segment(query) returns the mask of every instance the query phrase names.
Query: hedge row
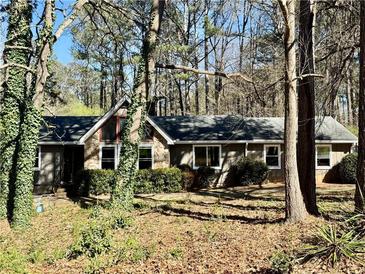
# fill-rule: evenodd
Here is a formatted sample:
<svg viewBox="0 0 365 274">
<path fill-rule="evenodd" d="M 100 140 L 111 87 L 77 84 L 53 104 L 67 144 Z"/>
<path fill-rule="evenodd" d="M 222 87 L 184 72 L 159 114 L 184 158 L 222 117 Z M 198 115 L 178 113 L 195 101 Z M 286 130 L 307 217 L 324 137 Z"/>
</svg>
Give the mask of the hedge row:
<svg viewBox="0 0 365 274">
<path fill-rule="evenodd" d="M 163 168 L 159 169 L 150 169 L 140 170 L 137 172 L 135 188 L 135 193 L 143 193 L 178 192 L 183 190 L 183 180 L 182 171 L 177 168 Z M 115 170 L 83 170 L 79 176 L 79 184 L 76 190 L 80 195 L 87 196 L 90 194 L 95 195 L 107 194 L 111 193 Z"/>
<path fill-rule="evenodd" d="M 170 168 L 150 169 L 138 170 L 136 178 L 134 193 L 161 193 L 178 192 L 184 190 L 198 189 L 211 187 L 217 185 L 217 171 L 208 167 L 202 167 L 197 170 L 193 170 L 187 165 L 183 165 L 178 168 L 174 167 Z M 265 163 L 245 158 L 233 165 L 228 173 L 228 179 L 227 186 L 234 186 L 252 184 L 261 184 L 267 177 L 269 171 Z M 95 195 L 107 194 L 111 193 L 114 180 L 115 170 L 85 170 L 79 175 L 78 185 L 74 185 L 75 188 L 73 192 L 86 196 L 90 194 Z"/>
</svg>

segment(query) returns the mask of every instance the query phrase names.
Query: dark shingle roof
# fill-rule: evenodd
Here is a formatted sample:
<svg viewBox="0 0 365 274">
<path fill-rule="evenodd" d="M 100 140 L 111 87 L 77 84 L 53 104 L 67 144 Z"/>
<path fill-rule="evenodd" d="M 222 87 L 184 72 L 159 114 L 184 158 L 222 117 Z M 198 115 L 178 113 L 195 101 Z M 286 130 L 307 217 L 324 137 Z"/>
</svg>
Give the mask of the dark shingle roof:
<svg viewBox="0 0 365 274">
<path fill-rule="evenodd" d="M 284 124 L 284 119 L 281 117 L 276 117 L 254 118 L 239 116 L 219 115 L 221 116 L 170 116 L 150 117 L 153 121 L 162 130 L 174 141 L 243 141 L 266 140 L 283 140 Z M 54 117 L 46 116 L 44 118 L 45 122 L 40 131 L 40 142 L 77 142 L 87 131 L 91 129 L 100 118 L 100 116 L 60 116 Z M 357 138 L 342 125 L 334 119 L 330 117 L 325 117 L 317 120 L 316 140 L 349 141 L 356 142 Z"/>
<path fill-rule="evenodd" d="M 58 116 L 54 117 L 50 116 L 43 117 L 45 122 L 43 124 L 40 131 L 40 142 L 77 142 L 98 120 L 101 116 Z"/>
<path fill-rule="evenodd" d="M 180 116 L 158 117 L 150 117 L 161 129 L 175 141 L 226 141 L 230 140 L 234 141 L 243 140 L 247 141 L 258 140 L 283 140 L 284 124 L 284 119 L 280 117 L 252 118 L 239 116 L 219 115 L 221 116 Z M 331 117 L 325 117 L 317 120 L 316 140 L 345 141 L 355 141 L 358 139 L 343 126 Z"/>
</svg>

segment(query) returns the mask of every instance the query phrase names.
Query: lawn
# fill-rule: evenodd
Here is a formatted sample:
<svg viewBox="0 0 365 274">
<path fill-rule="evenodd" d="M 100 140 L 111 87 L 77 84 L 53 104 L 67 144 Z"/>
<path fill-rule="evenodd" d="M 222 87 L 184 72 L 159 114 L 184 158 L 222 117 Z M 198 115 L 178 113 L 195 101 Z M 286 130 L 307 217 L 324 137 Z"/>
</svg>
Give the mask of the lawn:
<svg viewBox="0 0 365 274">
<path fill-rule="evenodd" d="M 282 251 L 291 254 L 300 248 L 317 227 L 325 223 L 339 221 L 347 211 L 353 210 L 353 197 L 354 187 L 349 185 L 318 185 L 319 204 L 323 217 L 319 218 L 309 217 L 305 223 L 295 224 L 287 224 L 283 222 L 284 214 L 284 190 L 282 184 L 267 184 L 260 188 L 256 186 L 209 190 L 192 193 L 141 195 L 135 198 L 136 208 L 132 213 L 132 224 L 124 229 L 113 230 L 113 251 L 91 262 L 83 256 L 73 259 L 66 258 L 69 248 L 72 244 L 79 227 L 86 222 L 91 211 L 90 205 L 101 200 L 87 199 L 76 201 L 64 199 L 44 198 L 45 212 L 34 216 L 32 227 L 26 231 L 18 232 L 11 231 L 6 222 L 0 223 L 0 273 L 81 273 L 98 269 L 108 273 L 270 273 L 270 257 L 276 252 Z M 295 267 L 294 273 L 361 273 L 361 265 L 348 261 L 338 264 L 334 270 L 317 262 L 312 262 Z"/>
</svg>

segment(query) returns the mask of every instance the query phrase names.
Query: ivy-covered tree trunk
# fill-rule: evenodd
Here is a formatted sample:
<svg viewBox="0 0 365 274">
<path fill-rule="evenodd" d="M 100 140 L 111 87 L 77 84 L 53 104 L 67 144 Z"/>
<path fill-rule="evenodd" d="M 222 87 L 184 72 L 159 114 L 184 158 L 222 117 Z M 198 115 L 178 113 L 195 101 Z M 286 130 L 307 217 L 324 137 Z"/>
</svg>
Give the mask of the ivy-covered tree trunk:
<svg viewBox="0 0 365 274">
<path fill-rule="evenodd" d="M 146 112 L 147 100 L 151 83 L 151 75 L 155 68 L 154 52 L 156 47 L 158 31 L 159 31 L 162 14 L 164 9 L 165 1 L 153 0 L 150 16 L 150 20 L 148 32 L 144 40 L 141 53 L 142 57 L 139 63 L 137 74 L 134 84 L 133 91 L 131 98 L 131 104 L 128 109 L 127 117 L 122 138 L 122 145 L 120 153 L 120 160 L 118 169 L 116 175 L 112 198 L 112 205 L 130 210 L 132 204 L 134 192 L 134 180 L 137 168 L 138 152 L 138 148 L 140 141 L 143 136 L 146 117 Z"/>
<path fill-rule="evenodd" d="M 44 86 L 49 75 L 48 70 L 48 60 L 51 54 L 51 50 L 53 43 L 53 30 L 55 18 L 54 16 L 55 6 L 55 0 L 46 0 L 44 11 L 44 23 L 39 38 L 36 42 L 37 47 L 35 54 L 36 68 L 31 86 L 24 100 L 20 114 L 21 121 L 19 137 L 19 149 L 17 157 L 14 162 L 16 174 L 14 184 L 14 206 L 11 215 L 11 223 L 13 227 L 26 227 L 29 223 L 32 215 L 33 191 L 33 177 L 34 157 L 29 157 L 29 155 L 35 155 L 38 141 L 40 125 L 42 119 L 43 97 Z"/>
<path fill-rule="evenodd" d="M 21 126 L 19 138 L 19 148 L 16 161 L 16 165 L 15 172 L 16 170 L 14 185 L 14 203 L 12 212 L 10 212 L 11 216 L 11 223 L 12 227 L 21 228 L 27 226 L 30 222 L 33 210 L 33 177 L 34 157 L 30 156 L 35 155 L 37 146 L 41 117 L 40 112 L 35 107 L 31 99 L 27 99 L 21 115 Z"/>
<path fill-rule="evenodd" d="M 3 55 L 4 65 L 9 65 L 5 70 L 5 80 L 3 86 L 4 93 L 1 105 L 1 118 L 0 155 L 0 218 L 5 219 L 13 209 L 14 192 L 15 186 L 11 184 L 15 182 L 16 172 L 16 161 L 19 151 L 19 132 L 21 121 L 20 117 L 27 88 L 27 75 L 29 72 L 29 68 L 31 52 L 31 42 L 32 36 L 30 26 L 32 15 L 32 6 L 28 0 L 17 0 L 10 3 L 8 14 L 9 12 L 8 31 Z M 32 158 L 31 153 L 26 156 Z"/>
</svg>

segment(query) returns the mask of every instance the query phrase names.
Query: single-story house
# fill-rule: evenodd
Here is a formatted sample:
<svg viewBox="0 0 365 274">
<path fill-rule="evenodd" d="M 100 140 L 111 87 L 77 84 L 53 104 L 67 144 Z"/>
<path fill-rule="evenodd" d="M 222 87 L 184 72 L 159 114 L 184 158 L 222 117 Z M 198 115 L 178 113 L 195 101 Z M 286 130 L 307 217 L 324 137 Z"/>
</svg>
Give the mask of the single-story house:
<svg viewBox="0 0 365 274">
<path fill-rule="evenodd" d="M 194 169 L 207 166 L 217 170 L 217 185 L 224 185 L 230 166 L 242 157 L 249 157 L 266 162 L 270 169 L 270 180 L 283 180 L 283 147 L 284 119 L 280 117 L 255 118 L 238 116 L 220 115 L 216 116 L 148 116 L 144 139 L 140 145 L 138 168 L 158 168 L 184 165 L 188 165 Z M 44 117 L 45 123 L 41 130 L 36 165 L 35 193 L 51 192 L 54 185 L 65 184 L 72 184 L 80 170 L 87 169 L 117 169 L 121 140 L 121 136 L 128 106 L 128 100 L 122 99 L 102 117 L 88 116 L 68 116 Z M 350 152 L 358 139 L 342 125 L 331 117 L 317 118 L 316 141 L 316 167 L 317 181 L 321 181 L 329 170 Z"/>
</svg>

